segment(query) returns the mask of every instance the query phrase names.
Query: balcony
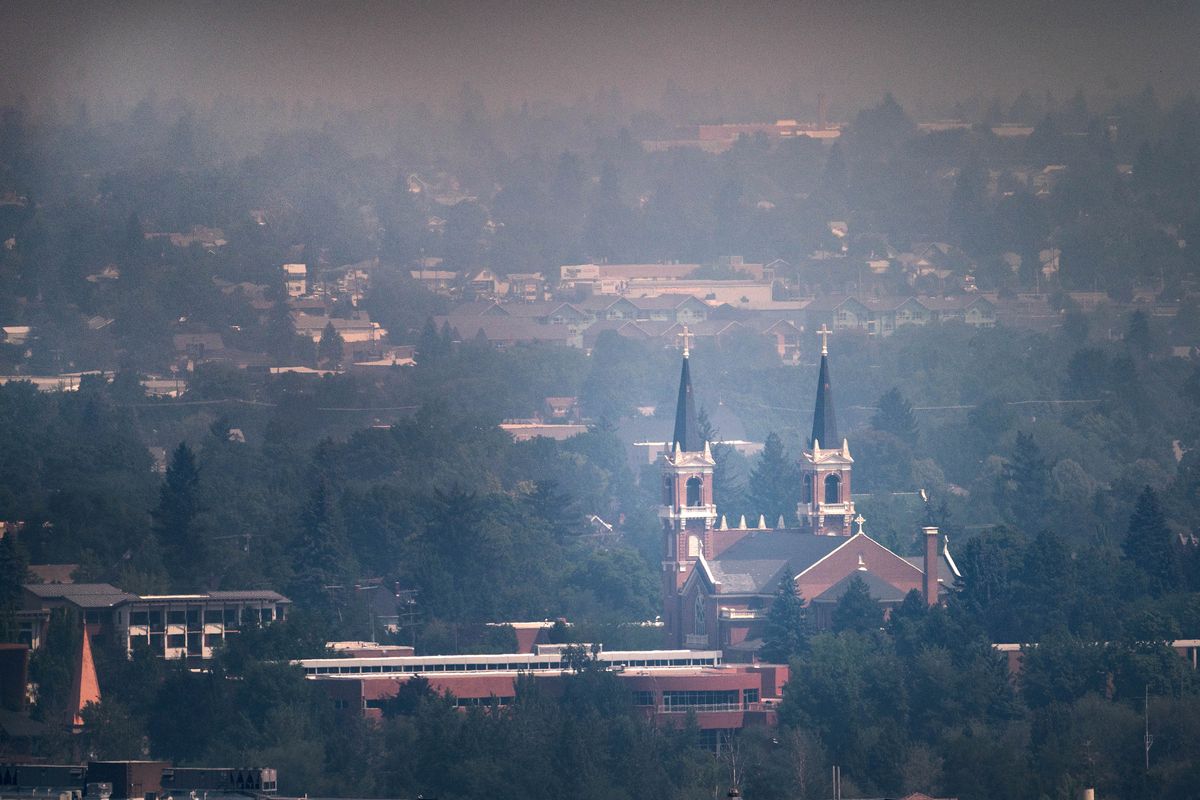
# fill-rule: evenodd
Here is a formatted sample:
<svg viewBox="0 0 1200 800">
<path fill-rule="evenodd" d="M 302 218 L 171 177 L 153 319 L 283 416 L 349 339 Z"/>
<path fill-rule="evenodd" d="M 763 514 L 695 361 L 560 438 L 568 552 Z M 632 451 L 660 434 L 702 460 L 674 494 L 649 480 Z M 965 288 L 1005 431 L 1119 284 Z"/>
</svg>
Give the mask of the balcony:
<svg viewBox="0 0 1200 800">
<path fill-rule="evenodd" d="M 684 638 L 684 645 L 689 649 L 708 649 L 710 638 L 707 634 L 687 634 Z"/>
<path fill-rule="evenodd" d="M 660 506 L 658 513 L 660 519 L 682 520 L 697 519 L 703 520 L 708 519 L 716 519 L 716 505 L 700 505 L 698 506 L 684 506 L 677 512 L 670 506 Z"/>
<path fill-rule="evenodd" d="M 703 704 L 685 705 L 681 704 L 661 705 L 657 708 L 659 713 L 681 713 L 694 712 L 698 713 L 711 712 L 733 712 L 745 710 L 741 704 L 737 703 L 731 703 L 729 704 Z"/>
</svg>

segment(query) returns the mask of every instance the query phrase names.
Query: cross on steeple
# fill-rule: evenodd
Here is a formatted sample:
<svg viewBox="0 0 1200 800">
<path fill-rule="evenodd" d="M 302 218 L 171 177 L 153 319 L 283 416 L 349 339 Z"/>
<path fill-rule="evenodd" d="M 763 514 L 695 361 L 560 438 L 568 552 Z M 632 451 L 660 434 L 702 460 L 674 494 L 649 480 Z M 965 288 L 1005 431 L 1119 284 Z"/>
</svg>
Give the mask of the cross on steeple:
<svg viewBox="0 0 1200 800">
<path fill-rule="evenodd" d="M 683 343 L 683 357 L 688 359 L 690 352 L 690 340 L 694 338 L 695 335 L 691 332 L 686 324 L 683 324 L 681 332 L 677 334 L 677 338 L 681 339 Z"/>
<path fill-rule="evenodd" d="M 821 327 L 816 333 L 822 338 L 821 355 L 828 355 L 828 336 L 833 332 L 823 323 Z"/>
</svg>

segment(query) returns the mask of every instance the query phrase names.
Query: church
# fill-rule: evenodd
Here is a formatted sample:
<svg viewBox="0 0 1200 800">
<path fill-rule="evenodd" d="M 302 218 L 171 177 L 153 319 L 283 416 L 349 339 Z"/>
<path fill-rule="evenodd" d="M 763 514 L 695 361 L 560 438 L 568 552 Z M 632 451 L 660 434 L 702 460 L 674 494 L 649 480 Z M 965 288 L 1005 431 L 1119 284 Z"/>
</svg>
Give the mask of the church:
<svg viewBox="0 0 1200 800">
<path fill-rule="evenodd" d="M 936 604 L 961 575 L 936 527 L 923 528 L 923 553 L 913 557 L 899 556 L 867 535 L 851 494 L 852 458 L 848 441 L 838 437 L 828 353 L 828 331 L 823 328 L 820 365 L 812 428 L 800 458 L 800 502 L 797 508 L 798 527 L 769 527 L 760 515 L 756 527 L 747 527 L 744 516 L 732 529 L 720 514 L 713 493 L 714 458 L 700 428 L 690 372 L 688 338 L 685 334 L 674 429 L 667 451 L 661 456 L 662 498 L 659 514 L 663 528 L 662 590 L 667 647 L 722 648 L 728 661 L 751 661 L 761 644 L 765 615 L 784 576 L 791 575 L 818 629 L 829 627 L 832 610 L 856 575 L 865 582 L 873 598 L 887 610 L 901 603 L 909 592 L 916 589 L 930 606 Z"/>
</svg>

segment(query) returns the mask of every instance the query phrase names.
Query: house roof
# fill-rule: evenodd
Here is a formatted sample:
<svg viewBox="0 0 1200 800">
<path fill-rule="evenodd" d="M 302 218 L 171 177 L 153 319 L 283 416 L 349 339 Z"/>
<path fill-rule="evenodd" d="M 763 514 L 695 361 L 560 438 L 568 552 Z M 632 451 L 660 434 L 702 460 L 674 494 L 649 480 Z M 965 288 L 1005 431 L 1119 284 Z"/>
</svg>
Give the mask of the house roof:
<svg viewBox="0 0 1200 800">
<path fill-rule="evenodd" d="M 58 600 L 69 602 L 82 608 L 109 608 L 133 600 L 138 597 L 106 583 L 77 583 L 75 584 L 25 584 L 23 588 L 42 600 Z"/>
<path fill-rule="evenodd" d="M 640 310 L 665 310 L 676 309 L 686 304 L 696 304 L 702 307 L 706 307 L 704 303 L 690 294 L 662 294 L 657 296 L 647 297 L 626 298 Z"/>
<path fill-rule="evenodd" d="M 724 594 L 772 594 L 777 588 L 784 575 L 796 575 L 847 542 L 843 537 L 818 536 L 793 530 L 768 530 L 749 533 L 721 553 L 719 558 L 709 561 L 709 567 L 719 584 L 718 591 Z"/>
<path fill-rule="evenodd" d="M 470 317 L 464 318 L 455 316 L 447 318 L 436 318 L 439 328 L 442 319 L 448 319 L 450 326 L 457 331 L 460 339 L 466 341 L 475 338 L 481 329 L 488 341 L 542 341 L 565 342 L 573 336 L 572 332 L 565 325 L 543 325 L 529 319 L 502 317 Z"/>
<path fill-rule="evenodd" d="M 868 588 L 871 598 L 877 602 L 899 602 L 904 599 L 905 593 L 873 572 L 860 568 L 835 583 L 823 592 L 812 599 L 812 603 L 837 603 L 847 591 L 851 583 L 856 577 L 862 579 Z"/>
</svg>

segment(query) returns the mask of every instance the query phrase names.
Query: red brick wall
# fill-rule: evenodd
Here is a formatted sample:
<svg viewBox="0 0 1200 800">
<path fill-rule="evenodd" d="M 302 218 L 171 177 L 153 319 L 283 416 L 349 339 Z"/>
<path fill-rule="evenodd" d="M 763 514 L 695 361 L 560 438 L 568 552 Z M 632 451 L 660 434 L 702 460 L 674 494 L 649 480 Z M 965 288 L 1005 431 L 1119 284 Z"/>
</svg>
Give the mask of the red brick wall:
<svg viewBox="0 0 1200 800">
<path fill-rule="evenodd" d="M 867 569 L 898 588 L 903 594 L 913 589 L 922 590 L 923 573 L 910 563 L 891 553 L 887 549 L 865 536 L 854 536 L 844 545 L 799 577 L 797 581 L 797 588 L 806 600 L 811 600 L 839 581 L 858 569 L 858 558 L 861 553 Z"/>
</svg>

